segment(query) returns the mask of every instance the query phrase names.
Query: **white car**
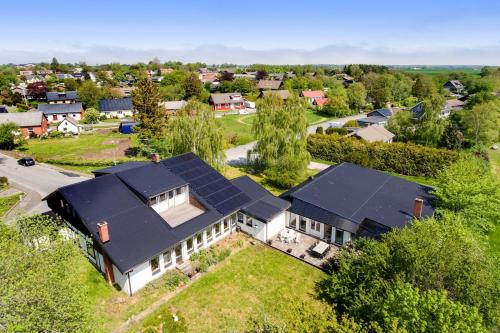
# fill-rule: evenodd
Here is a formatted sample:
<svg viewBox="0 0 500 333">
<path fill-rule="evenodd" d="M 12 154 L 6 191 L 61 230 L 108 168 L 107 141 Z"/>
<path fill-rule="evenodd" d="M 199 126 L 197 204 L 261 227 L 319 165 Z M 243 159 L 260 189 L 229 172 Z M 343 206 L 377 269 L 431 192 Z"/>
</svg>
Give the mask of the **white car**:
<svg viewBox="0 0 500 333">
<path fill-rule="evenodd" d="M 343 124 L 339 122 L 329 122 L 329 127 L 338 128 L 342 128 L 343 126 Z"/>
</svg>

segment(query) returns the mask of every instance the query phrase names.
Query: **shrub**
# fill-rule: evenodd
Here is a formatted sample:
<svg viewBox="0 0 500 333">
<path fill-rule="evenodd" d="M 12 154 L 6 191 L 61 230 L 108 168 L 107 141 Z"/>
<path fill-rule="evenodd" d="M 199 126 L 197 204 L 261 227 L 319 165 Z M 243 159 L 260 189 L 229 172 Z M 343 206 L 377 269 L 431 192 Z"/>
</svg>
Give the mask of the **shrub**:
<svg viewBox="0 0 500 333">
<path fill-rule="evenodd" d="M 323 134 L 324 132 L 323 127 L 319 126 L 316 128 L 316 133 L 319 134 Z"/>
<path fill-rule="evenodd" d="M 99 111 L 93 108 L 87 108 L 89 109 L 85 110 L 85 114 L 83 119 L 81 122 L 85 124 L 96 124 L 98 123 L 100 118 L 100 114 Z"/>
<path fill-rule="evenodd" d="M 190 259 L 194 264 L 197 271 L 202 272 L 206 272 L 210 266 L 212 266 L 223 260 L 229 256 L 232 251 L 228 248 L 222 250 L 218 250 L 214 248 L 210 248 L 209 250 L 202 250 L 198 252 L 193 254 Z"/>
<path fill-rule="evenodd" d="M 349 162 L 363 166 L 385 171 L 395 172 L 406 175 L 415 176 L 434 177 L 441 170 L 445 167 L 458 160 L 461 155 L 458 152 L 403 143 L 390 143 L 390 144 L 379 142 L 371 143 L 364 141 L 351 138 L 347 138 L 336 135 L 311 135 L 308 139 L 308 150 L 312 157 L 336 163 Z"/>
<path fill-rule="evenodd" d="M 344 127 L 359 127 L 359 125 L 357 121 L 355 120 L 350 120 L 346 122 L 343 126 Z"/>
<path fill-rule="evenodd" d="M 54 131 L 51 131 L 49 135 L 50 135 L 51 138 L 58 138 L 62 136 L 62 133 L 61 132 L 57 130 L 52 130 Z"/>
<path fill-rule="evenodd" d="M 19 131 L 19 126 L 13 123 L 7 123 L 0 125 L 0 149 L 11 150 L 15 148 L 17 143 L 16 141 L 17 137 L 15 133 Z"/>
<path fill-rule="evenodd" d="M 172 291 L 176 289 L 181 283 L 187 283 L 189 279 L 186 275 L 181 272 L 177 270 L 171 270 L 167 272 L 166 272 L 162 278 L 162 280 L 164 284 L 167 289 Z"/>
<path fill-rule="evenodd" d="M 333 134 L 346 135 L 348 134 L 348 130 L 345 128 L 338 128 L 330 127 L 326 129 L 326 134 Z"/>
<path fill-rule="evenodd" d="M 106 115 L 102 114 L 104 115 L 100 115 L 99 120 L 101 121 L 105 121 L 107 119 Z"/>
<path fill-rule="evenodd" d="M 8 185 L 8 178 L 4 176 L 1 176 L 0 179 L 0 188 L 6 188 Z"/>
</svg>

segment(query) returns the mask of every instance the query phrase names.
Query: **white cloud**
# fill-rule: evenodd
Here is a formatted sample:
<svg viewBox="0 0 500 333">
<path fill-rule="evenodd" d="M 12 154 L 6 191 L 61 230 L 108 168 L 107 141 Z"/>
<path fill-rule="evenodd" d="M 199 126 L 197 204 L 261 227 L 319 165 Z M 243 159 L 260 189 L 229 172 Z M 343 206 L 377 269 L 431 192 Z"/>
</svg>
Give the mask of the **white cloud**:
<svg viewBox="0 0 500 333">
<path fill-rule="evenodd" d="M 189 49 L 138 49 L 118 47 L 94 46 L 75 48 L 56 51 L 41 50 L 35 51 L 9 50 L 0 50 L 0 63 L 18 63 L 48 61 L 54 56 L 61 62 L 75 62 L 84 61 L 89 64 L 100 64 L 113 62 L 132 63 L 141 61 L 146 62 L 155 57 L 159 57 L 162 61 L 177 60 L 185 62 L 194 62 L 198 61 L 210 64 L 228 63 L 247 64 L 257 63 L 276 64 L 341 64 L 354 63 L 395 64 L 408 65 L 412 64 L 431 65 L 500 65 L 500 43 L 485 46 L 429 48 L 421 47 L 373 47 L 365 45 L 334 44 L 310 50 L 288 48 L 263 50 L 229 47 L 221 45 L 209 44 Z"/>
</svg>

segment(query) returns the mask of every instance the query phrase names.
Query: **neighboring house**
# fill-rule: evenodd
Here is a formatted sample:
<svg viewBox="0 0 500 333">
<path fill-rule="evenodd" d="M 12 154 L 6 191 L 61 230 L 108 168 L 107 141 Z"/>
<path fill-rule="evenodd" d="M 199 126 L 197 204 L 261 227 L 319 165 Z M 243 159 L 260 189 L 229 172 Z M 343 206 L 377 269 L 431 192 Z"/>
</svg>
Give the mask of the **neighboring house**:
<svg viewBox="0 0 500 333">
<path fill-rule="evenodd" d="M 209 99 L 209 103 L 215 111 L 220 111 L 239 110 L 245 108 L 245 101 L 240 93 L 216 93 L 211 95 Z"/>
<path fill-rule="evenodd" d="M 0 105 L 0 113 L 8 113 L 8 111 L 7 107 L 2 105 L 1 107 Z"/>
<path fill-rule="evenodd" d="M 375 125 L 386 126 L 388 122 L 388 118 L 379 116 L 371 116 L 373 117 L 369 117 L 358 119 L 357 120 L 358 125 L 362 127 L 373 125 Z"/>
<path fill-rule="evenodd" d="M 43 82 L 45 78 L 39 75 L 27 75 L 26 77 L 25 75 L 25 80 L 26 84 L 29 84 L 39 82 Z"/>
<path fill-rule="evenodd" d="M 329 99 L 325 97 L 323 98 L 318 98 L 314 99 L 313 104 L 313 105 L 318 107 L 320 108 L 327 104 L 329 100 Z"/>
<path fill-rule="evenodd" d="M 20 84 L 18 85 L 12 85 L 10 89 L 12 93 L 13 94 L 18 93 L 23 96 L 26 96 L 27 92 L 27 89 L 25 84 Z"/>
<path fill-rule="evenodd" d="M 81 132 L 81 127 L 78 122 L 74 119 L 69 116 L 65 118 L 57 125 L 57 130 L 62 133 L 69 133 L 77 135 Z"/>
<path fill-rule="evenodd" d="M 108 118 L 116 118 L 131 117 L 134 113 L 133 108 L 132 101 L 130 97 L 125 97 L 123 98 L 119 98 L 99 99 L 98 104 L 98 108 L 100 113 Z"/>
<path fill-rule="evenodd" d="M 260 92 L 259 97 L 259 98 L 263 98 L 264 97 L 272 94 L 276 95 L 281 98 L 281 99 L 286 100 L 290 97 L 290 92 L 287 90 L 264 90 Z"/>
<path fill-rule="evenodd" d="M 443 86 L 443 88 L 450 92 L 448 93 L 455 94 L 461 94 L 463 93 L 465 89 L 462 83 L 458 80 L 448 80 Z"/>
<path fill-rule="evenodd" d="M 29 137 L 32 135 L 40 136 L 47 133 L 48 126 L 48 122 L 46 117 L 43 113 L 36 111 L 30 111 L 26 112 L 6 113 L 0 113 L 0 124 L 10 123 L 14 123 L 20 127 L 20 132 L 23 137 Z"/>
<path fill-rule="evenodd" d="M 57 122 L 69 116 L 77 120 L 82 120 L 84 111 L 83 112 L 82 102 L 66 104 L 38 104 L 38 111 L 43 113 L 47 118 L 51 122 Z"/>
<path fill-rule="evenodd" d="M 308 90 L 306 91 L 302 91 L 300 95 L 302 97 L 306 98 L 309 103 L 312 104 L 313 104 L 315 99 L 324 98 L 325 98 L 325 94 L 323 91 L 319 90 L 314 91 L 312 90 Z"/>
<path fill-rule="evenodd" d="M 116 95 L 124 97 L 130 97 L 132 93 L 132 91 L 136 88 L 133 86 L 124 86 L 122 87 L 110 88 L 114 95 Z"/>
<path fill-rule="evenodd" d="M 75 77 L 71 74 L 67 73 L 57 73 L 55 74 L 56 78 L 56 79 L 60 80 L 73 78 Z"/>
<path fill-rule="evenodd" d="M 458 99 L 455 99 L 451 100 L 446 100 L 445 104 L 441 111 L 441 117 L 446 118 L 444 117 L 448 117 L 451 113 L 456 112 L 462 110 L 465 104 L 465 102 Z"/>
<path fill-rule="evenodd" d="M 308 180 L 286 192 L 281 197 L 291 202 L 286 224 L 288 228 L 294 229 L 333 244 L 342 245 L 356 237 L 366 236 L 377 238 L 383 233 L 395 228 L 409 226 L 412 219 L 428 217 L 433 215 L 431 188 L 402 178 L 389 175 L 383 172 L 349 163 L 343 162 L 322 171 Z"/>
<path fill-rule="evenodd" d="M 204 72 L 199 74 L 199 78 L 203 84 L 208 82 L 212 83 L 218 80 L 216 72 Z"/>
<path fill-rule="evenodd" d="M 166 101 L 162 103 L 161 103 L 167 115 L 174 115 L 181 109 L 187 105 L 187 102 L 183 100 L 179 101 Z"/>
<path fill-rule="evenodd" d="M 21 70 L 19 73 L 20 76 L 29 76 L 33 75 L 33 71 L 31 70 Z"/>
<path fill-rule="evenodd" d="M 43 76 L 51 75 L 54 72 L 51 70 L 38 70 L 36 73 Z"/>
<path fill-rule="evenodd" d="M 174 70 L 171 68 L 160 68 L 160 75 L 166 75 L 172 73 Z"/>
<path fill-rule="evenodd" d="M 337 78 L 339 78 L 345 86 L 347 86 L 353 83 L 354 83 L 354 78 L 349 75 L 345 73 L 342 73 L 338 75 Z"/>
<path fill-rule="evenodd" d="M 288 202 L 274 196 L 247 177 L 229 181 L 194 154 L 188 153 L 163 160 L 154 154 L 151 162 L 131 162 L 96 171 L 93 179 L 59 188 L 45 198 L 52 211 L 62 217 L 71 231 L 70 235 L 75 238 L 90 260 L 106 277 L 109 282 L 117 285 L 130 296 L 168 271 L 177 267 L 185 267 L 191 255 L 214 244 L 235 232 L 237 226 L 262 241 L 267 241 L 285 228 Z"/>
<path fill-rule="evenodd" d="M 245 78 L 253 81 L 254 80 L 256 79 L 256 74 L 248 73 L 243 73 L 241 74 L 234 74 L 234 78 L 236 79 L 237 78 Z"/>
<path fill-rule="evenodd" d="M 418 103 L 410 109 L 412 116 L 413 119 L 419 119 L 423 116 L 424 112 L 424 106 L 423 102 L 420 102 Z"/>
<path fill-rule="evenodd" d="M 366 127 L 361 128 L 347 135 L 347 136 L 351 137 L 355 137 L 369 142 L 375 142 L 379 141 L 387 143 L 391 143 L 393 138 L 395 135 L 387 130 L 381 125 L 374 124 Z"/>
<path fill-rule="evenodd" d="M 257 84 L 257 88 L 260 90 L 280 90 L 283 81 L 281 80 L 259 80 Z"/>
<path fill-rule="evenodd" d="M 77 92 L 75 91 L 67 91 L 65 92 L 48 92 L 46 93 L 47 97 L 47 102 L 50 104 L 68 104 L 77 102 L 78 100 Z"/>
<path fill-rule="evenodd" d="M 380 117 L 390 118 L 393 114 L 393 111 L 389 109 L 385 108 L 381 109 L 377 109 L 372 111 L 367 114 L 367 117 L 379 116 Z"/>
</svg>

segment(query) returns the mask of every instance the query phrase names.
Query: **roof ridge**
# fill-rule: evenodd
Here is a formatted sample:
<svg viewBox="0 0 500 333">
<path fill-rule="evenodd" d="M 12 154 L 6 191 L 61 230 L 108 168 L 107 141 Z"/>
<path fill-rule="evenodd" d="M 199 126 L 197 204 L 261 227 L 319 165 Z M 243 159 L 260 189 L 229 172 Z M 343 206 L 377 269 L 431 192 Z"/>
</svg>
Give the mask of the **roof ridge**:
<svg viewBox="0 0 500 333">
<path fill-rule="evenodd" d="M 350 215 L 349 219 L 351 220 L 356 213 L 360 210 L 380 191 L 391 178 L 392 176 L 389 175 L 384 173 L 386 176 L 387 177 L 384 181 L 368 198 Z"/>
</svg>

